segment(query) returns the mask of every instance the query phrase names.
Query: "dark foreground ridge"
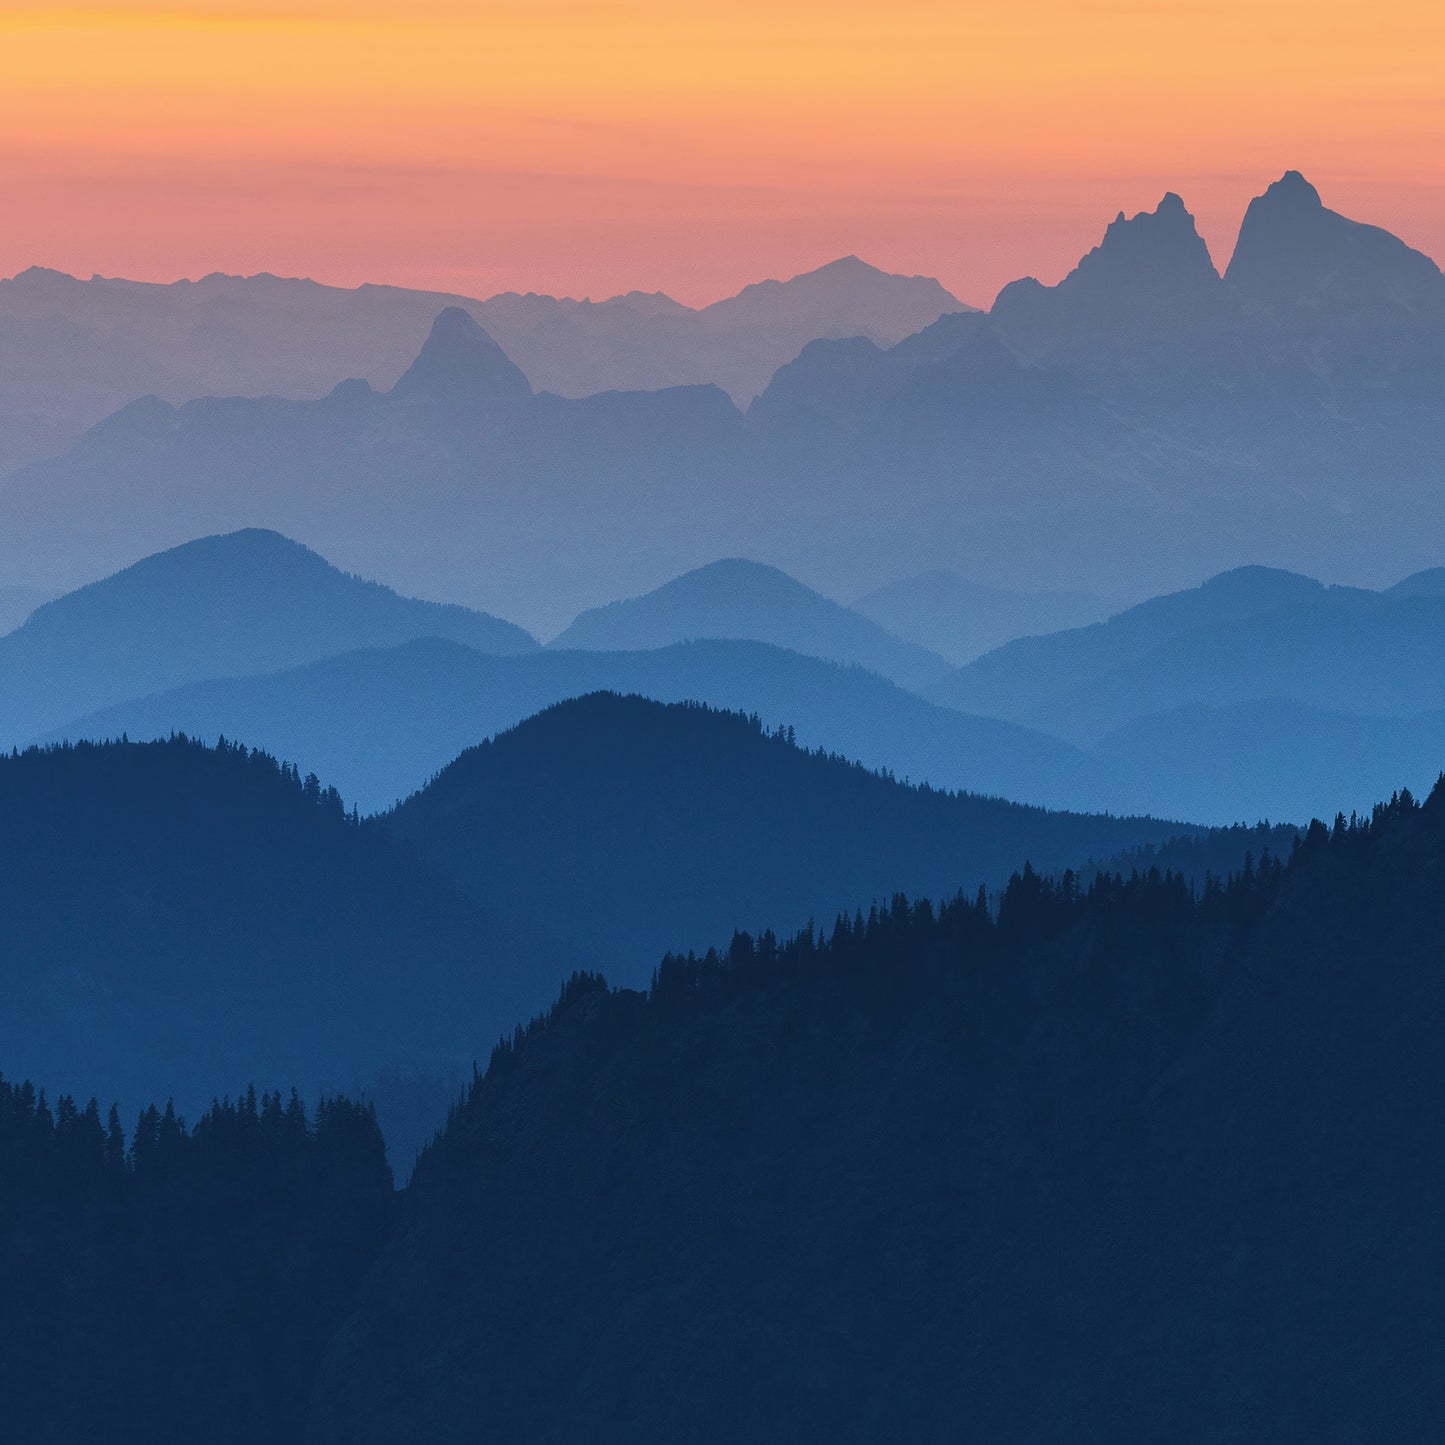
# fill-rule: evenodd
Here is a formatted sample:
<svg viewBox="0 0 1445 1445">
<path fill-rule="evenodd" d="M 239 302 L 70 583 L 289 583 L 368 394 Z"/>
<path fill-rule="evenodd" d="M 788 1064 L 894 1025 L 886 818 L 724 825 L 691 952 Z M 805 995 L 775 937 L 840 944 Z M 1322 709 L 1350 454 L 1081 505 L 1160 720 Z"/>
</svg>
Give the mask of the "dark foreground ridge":
<svg viewBox="0 0 1445 1445">
<path fill-rule="evenodd" d="M 342 1445 L 403 1441 L 992 1441 L 1426 1438 L 1438 1414 L 1444 1187 L 1445 1057 L 1437 1044 L 1445 1000 L 1445 782 L 1421 805 L 1404 792 L 1366 818 L 1311 825 L 1286 862 L 1266 856 L 1195 890 L 1173 872 L 1014 877 L 998 901 L 894 902 L 785 941 L 737 935 L 726 954 L 665 958 L 646 993 L 578 973 L 548 1015 L 501 1043 L 393 1208 L 376 1127 L 366 1109 L 332 1100 L 309 1127 L 278 1098 L 220 1107 L 187 1138 L 165 1114 L 147 1113 L 128 1153 L 99 1110 L 45 1109 L 25 1087 L 6 1091 L 0 1144 L 0 1332 L 7 1425 L 32 1440 L 256 1440 Z"/>
<path fill-rule="evenodd" d="M 1438 1148 L 1445 1084 L 1437 1024 L 1445 1007 L 1445 785 L 1422 807 L 1404 793 L 1366 819 L 1313 825 L 1287 863 L 1267 860 L 1194 896 L 1176 875 L 1013 880 L 994 918 L 978 901 L 893 906 L 787 943 L 738 937 L 727 957 L 667 960 L 647 996 L 578 977 L 549 1017 L 503 1045 L 416 1173 L 400 1229 L 326 1356 L 311 1418 L 314 1445 L 400 1440 L 993 1441 L 1421 1438 L 1438 1411 L 1445 1163 Z"/>
<path fill-rule="evenodd" d="M 249 1090 L 238 1100 L 217 1102 L 189 1129 L 171 1107 L 146 1109 L 129 1135 L 114 1109 L 105 1121 L 94 1102 L 82 1109 L 67 1095 L 52 1108 L 41 1091 L 0 1080 L 0 1433 L 6 1441 L 180 1444 L 296 1440 L 320 1349 L 348 1308 L 358 1282 L 395 1220 L 396 1200 L 373 1110 L 342 1098 L 322 1098 L 310 1119 L 299 1097 Z"/>
</svg>

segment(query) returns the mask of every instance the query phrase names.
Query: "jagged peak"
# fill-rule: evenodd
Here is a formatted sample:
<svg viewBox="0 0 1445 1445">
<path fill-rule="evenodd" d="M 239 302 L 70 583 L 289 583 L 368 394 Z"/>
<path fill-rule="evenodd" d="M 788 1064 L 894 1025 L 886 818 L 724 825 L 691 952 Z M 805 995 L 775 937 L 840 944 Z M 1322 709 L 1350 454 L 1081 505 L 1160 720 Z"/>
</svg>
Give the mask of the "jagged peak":
<svg viewBox="0 0 1445 1445">
<path fill-rule="evenodd" d="M 1058 314 L 1091 315 L 1101 322 L 1137 324 L 1141 317 L 1154 319 L 1162 310 L 1177 318 L 1181 307 L 1211 311 L 1221 280 L 1193 218 L 1179 194 L 1167 191 L 1154 210 L 1129 215 L 1120 211 L 1097 246 L 1087 253 L 1063 281 L 1054 287 L 1046 287 L 1030 276 L 1002 288 L 991 313 L 1004 328 L 1006 338 L 1015 339 L 1020 327 L 1026 333 Z"/>
<path fill-rule="evenodd" d="M 1315 209 L 1323 209 L 1323 203 L 1316 187 L 1306 179 L 1301 172 L 1292 169 L 1286 171 L 1279 180 L 1270 184 L 1261 199 L 1266 202 L 1287 203 L 1297 206 L 1305 206 Z"/>
</svg>

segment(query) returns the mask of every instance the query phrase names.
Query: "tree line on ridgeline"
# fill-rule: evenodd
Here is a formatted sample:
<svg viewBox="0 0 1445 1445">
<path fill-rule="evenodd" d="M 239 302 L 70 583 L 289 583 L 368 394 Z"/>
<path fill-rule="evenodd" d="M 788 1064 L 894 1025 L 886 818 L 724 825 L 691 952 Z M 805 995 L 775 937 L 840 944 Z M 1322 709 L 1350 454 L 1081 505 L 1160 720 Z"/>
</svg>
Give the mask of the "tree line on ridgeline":
<svg viewBox="0 0 1445 1445">
<path fill-rule="evenodd" d="M 346 1315 L 358 1281 L 395 1221 L 396 1198 L 375 1113 L 368 1104 L 339 1096 L 320 1098 L 310 1113 L 296 1093 L 246 1091 L 240 1098 L 217 1101 L 190 1127 L 171 1105 L 145 1108 L 129 1133 L 117 1113 L 61 1095 L 53 1105 L 31 1083 L 0 1080 L 0 1427 L 0 1435 L 15 1441 L 280 1441 L 297 1438 L 320 1347 Z"/>
<path fill-rule="evenodd" d="M 1225 1420 L 1341 1441 L 1425 1428 L 1434 1389 L 1418 1367 L 1438 1343 L 1413 1294 L 1445 1281 L 1436 1221 L 1445 1186 L 1436 1139 L 1445 1079 L 1431 1021 L 1445 1013 L 1445 784 L 1423 804 L 1402 792 L 1367 816 L 1312 824 L 1285 857 L 1266 851 L 1196 884 L 1169 866 L 1046 875 L 1026 866 L 999 892 L 889 901 L 786 938 L 738 933 L 727 949 L 663 958 L 646 990 L 612 989 L 597 973 L 576 973 L 550 1012 L 502 1040 L 399 1196 L 367 1103 L 254 1091 L 215 1104 L 188 1128 L 173 1108 L 146 1107 L 132 1128 L 107 1108 L 0 1084 L 0 1390 L 7 1434 L 35 1442 L 249 1440 L 337 1445 L 427 1438 L 788 1440 L 953 1439 L 963 1418 L 985 1439 L 1214 1439 Z"/>
</svg>

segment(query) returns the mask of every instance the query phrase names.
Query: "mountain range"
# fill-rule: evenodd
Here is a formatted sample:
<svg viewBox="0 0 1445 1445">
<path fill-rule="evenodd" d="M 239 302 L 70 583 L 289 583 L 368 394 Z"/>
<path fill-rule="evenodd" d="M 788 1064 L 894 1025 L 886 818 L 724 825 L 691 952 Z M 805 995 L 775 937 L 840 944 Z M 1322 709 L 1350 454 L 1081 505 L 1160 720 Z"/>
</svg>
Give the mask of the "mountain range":
<svg viewBox="0 0 1445 1445">
<path fill-rule="evenodd" d="M 204 738 L 241 737 L 327 777 L 366 811 L 384 809 L 415 791 L 459 752 L 557 702 L 599 690 L 638 695 L 662 702 L 696 702 L 757 715 L 770 727 L 791 726 L 802 746 L 827 750 L 914 781 L 1066 809 L 1105 810 L 1118 792 L 1083 752 L 1057 738 L 1007 722 L 970 716 L 907 692 L 877 675 L 751 641 L 707 640 L 644 652 L 551 651 L 510 657 L 485 655 L 458 644 L 423 638 L 397 647 L 350 652 L 296 669 L 195 683 L 104 709 L 56 727 L 46 739 L 158 738 L 179 730 Z"/>
<path fill-rule="evenodd" d="M 559 704 L 460 756 L 385 818 L 382 825 L 466 893 L 515 913 L 525 929 L 549 931 L 566 951 L 626 986 L 643 986 L 662 953 L 726 939 L 741 920 L 790 935 L 813 919 L 822 924 L 863 900 L 887 899 L 901 892 L 941 897 L 980 886 L 1001 887 L 1023 858 L 1045 871 L 1058 871 L 1200 831 L 1157 820 L 1046 812 L 991 798 L 912 788 L 838 757 L 798 750 L 781 728 L 772 733 L 736 714 L 603 692 Z"/>
<path fill-rule="evenodd" d="M 573 397 L 616 389 L 653 389 L 685 384 L 718 384 L 746 405 L 779 366 L 815 337 L 859 334 L 892 343 L 947 312 L 967 309 L 931 278 L 892 276 L 850 256 L 788 281 L 761 282 L 703 309 L 689 308 L 665 296 L 634 293 L 599 302 L 511 292 L 485 300 L 371 284 L 350 290 L 264 274 L 248 277 L 220 275 L 162 285 L 95 276 L 86 281 L 38 266 L 0 283 L 0 477 L 23 463 L 66 450 L 86 427 L 142 395 L 155 394 L 174 404 L 212 395 L 317 397 L 353 376 L 388 389 L 405 370 L 435 316 L 449 305 L 462 306 L 508 350 L 536 389 Z"/>
<path fill-rule="evenodd" d="M 516 932 L 380 834 L 349 819 L 337 793 L 237 744 L 210 749 L 182 738 L 144 744 L 86 745 L 0 757 L 0 840 L 7 861 L 0 878 L 8 942 L 0 972 L 0 1052 L 7 1076 L 49 1077 L 58 1089 L 117 1100 L 130 1115 L 158 1090 L 191 1118 L 212 1098 L 243 1089 L 251 1075 L 284 1077 L 312 1098 L 318 1089 L 373 1087 L 384 1069 L 460 1080 L 479 1046 L 534 1010 L 570 965 L 541 938 Z M 404 1166 L 435 1124 L 436 1115 L 413 1122 L 404 1104 L 389 1121 Z"/>
<path fill-rule="evenodd" d="M 368 813 L 408 796 L 460 752 L 554 704 L 598 690 L 754 712 L 770 727 L 791 726 L 802 742 L 913 780 L 1050 807 L 1148 814 L 1216 825 L 1265 818 L 1300 822 L 1336 807 L 1355 808 L 1401 784 L 1428 789 L 1445 758 L 1445 697 L 1435 682 L 1445 569 L 1417 573 L 1383 592 L 1326 586 L 1301 575 L 1248 567 L 1126 609 L 1103 623 L 1014 640 L 955 671 L 772 568 L 735 559 L 698 570 L 640 598 L 584 614 L 544 651 L 520 628 L 462 609 L 412 601 L 339 572 L 313 553 L 272 533 L 243 532 L 184 545 L 51 603 L 1 644 L 5 734 L 11 740 L 238 736 L 329 778 Z M 923 687 L 926 697 L 890 682 L 882 672 Z M 921 626 L 937 620 L 925 593 Z"/>
<path fill-rule="evenodd" d="M 419 637 L 446 638 L 490 653 L 517 654 L 537 650 L 536 640 L 515 625 L 464 608 L 403 598 L 388 588 L 341 573 L 307 548 L 269 531 L 250 531 L 198 540 L 143 560 L 114 575 L 40 606 L 18 630 L 0 638 L 0 737 L 8 749 L 77 715 L 200 679 L 285 669 L 362 647 L 391 645 Z"/>
<path fill-rule="evenodd" d="M 0 987 L 0 1053 L 7 1075 L 45 1077 L 72 1092 L 109 1097 L 134 1108 L 158 1089 L 188 1115 L 253 1074 L 286 1079 L 304 1091 L 364 1087 L 377 1103 L 400 1170 L 438 1122 L 475 1052 L 541 1007 L 572 968 L 604 961 L 620 978 L 643 985 L 664 951 L 725 945 L 736 925 L 787 932 L 902 892 L 996 889 L 1027 859 L 1052 870 L 1204 836 L 1204 830 L 1154 820 L 1057 814 L 990 799 L 928 791 L 815 752 L 736 714 L 599 694 L 567 700 L 460 757 L 392 814 L 361 821 L 331 786 L 234 741 L 208 747 L 174 733 L 156 741 L 81 743 L 0 756 L 0 903 L 8 924 Z M 423 710 L 405 687 L 373 696 L 374 715 L 346 724 L 364 731 L 400 707 L 404 727 Z M 1252 841 L 1226 834 L 1216 841 L 1234 860 Z M 450 643 L 409 644 L 499 664 Z"/>
<path fill-rule="evenodd" d="M 741 639 L 764 642 L 824 660 L 863 667 L 915 691 L 941 679 L 948 665 L 935 653 L 891 635 L 871 619 L 826 598 L 777 569 L 743 559 L 727 559 L 687 573 L 638 598 L 621 601 L 583 612 L 548 645 L 553 648 L 612 651 L 653 649 L 696 639 Z"/>
<path fill-rule="evenodd" d="M 556 632 L 581 610 L 725 556 L 762 557 L 829 595 L 859 596 L 896 577 L 942 568 L 1009 588 L 1145 596 L 1250 561 L 1362 582 L 1437 562 L 1431 541 L 1445 523 L 1435 466 L 1445 435 L 1445 282 L 1434 263 L 1390 236 L 1330 211 L 1294 172 L 1251 204 L 1238 263 L 1219 275 L 1179 198 L 1110 225 L 1100 245 L 1056 288 L 1021 282 L 1004 290 L 990 313 L 950 313 L 890 346 L 862 337 L 812 340 L 777 372 L 745 414 L 715 385 L 568 398 L 537 393 L 506 350 L 462 309 L 445 312 L 404 381 L 383 392 L 351 381 L 320 401 L 234 400 L 134 403 L 86 434 L 66 456 L 23 469 L 0 493 L 0 573 L 14 583 L 57 590 L 203 533 L 262 525 L 301 539 L 349 569 L 520 620 L 540 635 Z"/>
<path fill-rule="evenodd" d="M 1155 598 L 1090 627 L 1016 640 L 953 673 L 932 690 L 935 700 L 980 714 L 1035 724 L 1083 745 L 1141 717 L 1193 706 L 1227 706 L 1269 697 L 1364 715 L 1403 716 L 1445 708 L 1445 592 L 1438 573 L 1418 574 L 1383 592 L 1323 585 L 1309 577 L 1252 567 L 1220 575 L 1198 588 Z"/>
</svg>

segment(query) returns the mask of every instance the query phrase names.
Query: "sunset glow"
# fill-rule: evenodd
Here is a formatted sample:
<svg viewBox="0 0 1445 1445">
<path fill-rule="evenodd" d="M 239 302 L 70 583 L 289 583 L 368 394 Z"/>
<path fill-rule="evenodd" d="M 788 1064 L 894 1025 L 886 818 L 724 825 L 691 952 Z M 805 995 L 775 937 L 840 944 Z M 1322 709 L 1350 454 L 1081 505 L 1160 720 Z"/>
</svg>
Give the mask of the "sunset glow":
<svg viewBox="0 0 1445 1445">
<path fill-rule="evenodd" d="M 599 295 L 637 287 L 707 301 L 763 274 L 787 275 L 851 251 L 889 269 L 935 274 L 965 299 L 983 303 L 1019 273 L 1056 280 L 1117 210 L 1151 208 L 1166 188 L 1181 191 L 1222 264 L 1246 201 L 1289 166 L 1305 171 L 1333 206 L 1389 227 L 1438 258 L 1445 256 L 1445 10 L 1429 0 L 1282 0 L 1265 8 L 1244 0 L 973 3 L 908 0 L 886 6 L 854 0 L 543 0 L 190 4 L 9 5 L 0 21 L 0 170 L 6 199 L 0 274 L 37 264 L 153 279 L 261 269 L 348 284 L 374 279 L 481 294 L 512 288 Z"/>
</svg>

